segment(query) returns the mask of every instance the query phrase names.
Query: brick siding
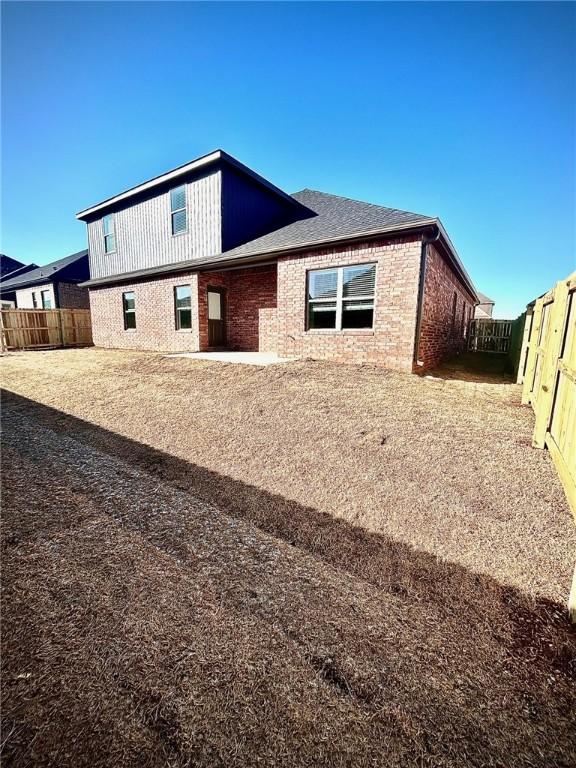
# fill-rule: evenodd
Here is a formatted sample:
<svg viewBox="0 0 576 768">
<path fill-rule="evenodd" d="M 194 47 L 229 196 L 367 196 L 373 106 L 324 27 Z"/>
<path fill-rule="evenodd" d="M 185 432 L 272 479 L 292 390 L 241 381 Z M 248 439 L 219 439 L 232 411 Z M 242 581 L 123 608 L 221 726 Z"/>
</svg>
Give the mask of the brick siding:
<svg viewBox="0 0 576 768">
<path fill-rule="evenodd" d="M 69 308 L 88 309 L 90 305 L 88 289 L 80 287 L 74 283 L 68 283 L 62 282 L 58 284 L 58 299 L 60 308 Z"/>
<path fill-rule="evenodd" d="M 232 350 L 253 351 L 264 351 L 260 345 L 260 337 L 268 351 L 275 351 L 273 321 L 266 311 L 275 312 L 277 297 L 277 273 L 276 264 L 222 272 L 204 272 L 199 274 L 199 296 L 198 300 L 200 324 L 200 350 L 208 349 L 207 294 L 209 286 L 227 288 L 226 297 L 227 347 Z"/>
<path fill-rule="evenodd" d="M 172 276 L 107 287 L 90 288 L 90 303 L 94 345 L 111 348 L 148 349 L 163 351 L 199 351 L 198 302 L 198 274 L 191 272 Z M 174 288 L 179 285 L 192 285 L 192 330 L 176 330 L 174 308 Z M 128 291 L 135 291 L 136 330 L 124 330 L 124 323 L 122 294 Z"/>
<path fill-rule="evenodd" d="M 474 302 L 459 280 L 435 247 L 431 243 L 428 247 L 428 252 L 425 281 L 423 310 L 421 324 L 418 360 L 424 364 L 417 369 L 422 370 L 433 367 L 443 361 L 460 353 L 466 349 L 468 325 L 474 310 Z M 453 310 L 455 293 L 456 295 L 456 311 L 454 316 Z"/>
<path fill-rule="evenodd" d="M 420 238 L 411 238 L 339 247 L 281 258 L 278 263 L 278 352 L 282 355 L 292 355 L 357 363 L 370 362 L 403 371 L 412 371 L 421 246 Z M 374 324 L 373 330 L 325 331 L 306 330 L 306 274 L 308 270 L 336 266 L 344 266 L 372 262 L 376 263 L 376 288 Z"/>
<path fill-rule="evenodd" d="M 280 258 L 277 264 L 234 270 L 182 274 L 109 287 L 98 287 L 90 290 L 94 342 L 97 346 L 165 351 L 195 351 L 208 349 L 207 290 L 209 286 L 226 288 L 227 347 L 235 350 L 276 352 L 283 356 L 298 356 L 358 363 L 368 362 L 408 372 L 414 369 L 413 359 L 421 249 L 421 238 L 415 237 L 329 248 Z M 372 262 L 377 263 L 374 326 L 372 330 L 323 331 L 306 329 L 306 283 L 308 270 L 336 266 L 345 266 Z M 462 322 L 462 307 L 467 322 L 473 310 L 472 299 L 434 246 L 429 245 L 419 357 L 424 364 L 421 370 L 463 350 L 466 344 Z M 174 286 L 192 285 L 192 330 L 176 331 L 174 314 Z M 136 330 L 124 331 L 122 292 L 133 290 L 136 295 Z M 452 322 L 453 293 L 457 295 L 456 318 Z"/>
</svg>

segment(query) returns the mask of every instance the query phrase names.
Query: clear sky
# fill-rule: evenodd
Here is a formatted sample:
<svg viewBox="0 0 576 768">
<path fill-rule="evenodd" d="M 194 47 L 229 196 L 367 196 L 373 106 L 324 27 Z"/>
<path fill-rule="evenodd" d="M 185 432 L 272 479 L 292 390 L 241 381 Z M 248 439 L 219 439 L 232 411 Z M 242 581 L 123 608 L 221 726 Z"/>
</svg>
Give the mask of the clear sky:
<svg viewBox="0 0 576 768">
<path fill-rule="evenodd" d="M 226 150 L 290 193 L 306 187 L 440 217 L 478 288 L 495 299 L 497 316 L 516 316 L 530 300 L 576 268 L 576 5 L 565 3 L 326 3 L 6 2 L 2 8 L 2 251 L 19 260 L 45 263 L 86 247 L 85 226 L 73 217 L 78 210 L 218 147 Z"/>
</svg>

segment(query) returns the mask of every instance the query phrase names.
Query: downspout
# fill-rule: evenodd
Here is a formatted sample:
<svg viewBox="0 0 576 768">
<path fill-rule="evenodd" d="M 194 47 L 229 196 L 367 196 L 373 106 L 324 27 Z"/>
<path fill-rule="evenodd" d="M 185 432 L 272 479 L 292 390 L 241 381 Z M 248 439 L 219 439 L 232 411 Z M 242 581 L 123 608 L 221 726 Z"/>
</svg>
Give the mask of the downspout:
<svg viewBox="0 0 576 768">
<path fill-rule="evenodd" d="M 416 323 L 414 342 L 413 361 L 416 366 L 421 367 L 424 365 L 418 358 L 423 310 L 425 287 L 425 283 L 427 267 L 428 245 L 439 240 L 440 236 L 440 229 L 434 226 L 435 234 L 429 238 L 423 237 L 421 248 L 420 269 Z"/>
</svg>

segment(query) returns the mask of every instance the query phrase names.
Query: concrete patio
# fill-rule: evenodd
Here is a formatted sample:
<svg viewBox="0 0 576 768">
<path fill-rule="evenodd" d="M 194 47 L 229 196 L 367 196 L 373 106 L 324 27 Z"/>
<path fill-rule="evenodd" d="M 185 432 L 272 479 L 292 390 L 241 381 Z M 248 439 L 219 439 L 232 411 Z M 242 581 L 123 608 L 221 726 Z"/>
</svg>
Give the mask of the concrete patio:
<svg viewBox="0 0 576 768">
<path fill-rule="evenodd" d="M 267 366 L 280 364 L 289 362 L 298 359 L 295 357 L 279 357 L 276 353 L 256 352 L 221 351 L 217 352 L 200 352 L 190 353 L 188 352 L 166 355 L 171 358 L 181 357 L 194 359 L 228 363 L 258 366 Z"/>
</svg>

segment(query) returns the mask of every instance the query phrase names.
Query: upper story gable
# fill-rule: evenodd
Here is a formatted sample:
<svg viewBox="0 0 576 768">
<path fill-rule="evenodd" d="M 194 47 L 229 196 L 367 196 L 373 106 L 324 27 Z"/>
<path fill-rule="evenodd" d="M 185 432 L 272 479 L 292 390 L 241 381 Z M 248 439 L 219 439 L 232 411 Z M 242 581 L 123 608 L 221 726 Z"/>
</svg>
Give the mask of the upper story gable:
<svg viewBox="0 0 576 768">
<path fill-rule="evenodd" d="M 221 150 L 217 151 L 141 184 L 77 214 L 77 218 L 87 223 L 91 278 L 95 279 L 213 256 L 311 214 L 303 205 Z"/>
</svg>

